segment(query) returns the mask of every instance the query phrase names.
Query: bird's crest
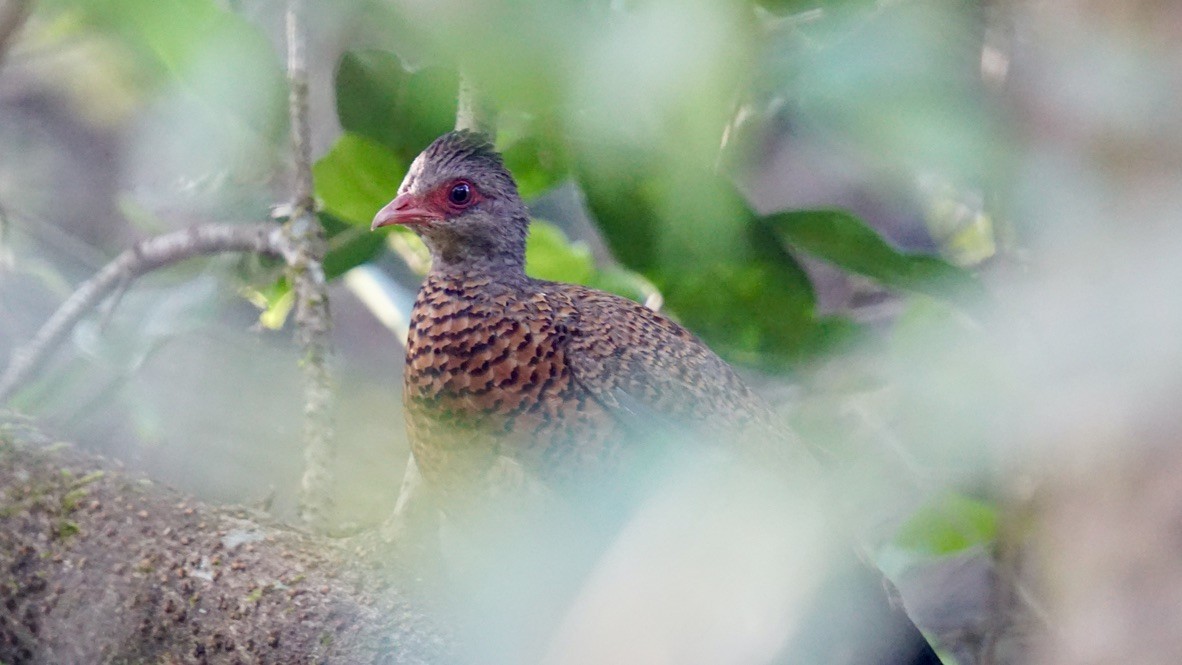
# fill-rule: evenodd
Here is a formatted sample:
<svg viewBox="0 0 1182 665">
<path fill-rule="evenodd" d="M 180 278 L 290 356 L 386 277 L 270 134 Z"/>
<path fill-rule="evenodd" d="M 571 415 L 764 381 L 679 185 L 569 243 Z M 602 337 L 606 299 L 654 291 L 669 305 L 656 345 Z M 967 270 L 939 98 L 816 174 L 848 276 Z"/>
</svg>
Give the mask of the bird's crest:
<svg viewBox="0 0 1182 665">
<path fill-rule="evenodd" d="M 486 134 L 468 130 L 456 130 L 440 136 L 425 150 L 423 156 L 426 161 L 432 163 L 436 169 L 443 169 L 455 163 L 467 161 L 476 161 L 499 168 L 504 168 L 502 157 L 496 150 L 491 140 Z"/>
</svg>

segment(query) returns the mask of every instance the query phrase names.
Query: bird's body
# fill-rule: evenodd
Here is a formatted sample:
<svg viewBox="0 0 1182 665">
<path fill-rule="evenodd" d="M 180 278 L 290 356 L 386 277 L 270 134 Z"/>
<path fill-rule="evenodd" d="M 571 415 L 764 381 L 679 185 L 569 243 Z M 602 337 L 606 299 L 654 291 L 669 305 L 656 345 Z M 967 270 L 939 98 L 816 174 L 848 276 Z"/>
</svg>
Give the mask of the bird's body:
<svg viewBox="0 0 1182 665">
<path fill-rule="evenodd" d="M 374 227 L 404 223 L 416 231 L 431 251 L 432 266 L 412 310 L 406 357 L 404 400 L 408 437 L 422 479 L 443 501 L 443 509 L 462 511 L 510 482 L 501 471 L 504 461 L 541 484 L 554 488 L 593 484 L 602 492 L 629 469 L 652 430 L 678 430 L 676 438 L 704 442 L 758 442 L 752 450 L 789 466 L 804 458 L 797 442 L 770 424 L 769 410 L 725 362 L 685 328 L 631 300 L 584 287 L 530 279 L 524 272 L 525 237 L 530 219 L 512 178 L 486 138 L 467 132 L 454 132 L 438 139 L 414 161 L 397 197 L 375 216 Z M 904 614 L 888 600 L 874 570 L 856 586 L 868 586 L 874 615 L 822 621 L 819 630 L 839 631 L 849 622 L 888 629 L 889 642 L 869 642 L 865 650 L 838 649 L 835 653 L 871 655 L 812 661 L 854 663 L 939 662 Z M 906 633 L 901 651 L 895 636 Z M 897 658 L 914 652 L 915 661 Z M 896 655 L 882 661 L 875 653 Z"/>
<path fill-rule="evenodd" d="M 729 367 L 686 329 L 633 301 L 579 286 L 490 273 L 438 270 L 427 276 L 413 309 L 407 349 L 404 392 L 409 437 L 418 466 L 428 482 L 449 494 L 480 486 L 498 458 L 509 458 L 545 483 L 566 484 L 588 477 L 609 478 L 626 465 L 637 434 L 626 413 L 629 399 L 650 415 L 718 434 L 740 430 L 761 419 L 766 410 Z"/>
</svg>

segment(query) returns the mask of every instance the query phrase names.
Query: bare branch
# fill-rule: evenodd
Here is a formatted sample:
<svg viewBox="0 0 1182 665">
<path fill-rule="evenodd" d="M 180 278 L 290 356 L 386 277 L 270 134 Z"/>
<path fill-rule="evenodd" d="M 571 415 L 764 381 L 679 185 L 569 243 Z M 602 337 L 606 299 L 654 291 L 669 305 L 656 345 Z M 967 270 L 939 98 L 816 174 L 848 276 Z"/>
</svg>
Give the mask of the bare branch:
<svg viewBox="0 0 1182 665">
<path fill-rule="evenodd" d="M 4 4 L 0 11 L 0 64 L 2 64 L 12 46 L 17 35 L 26 22 L 32 10 L 32 0 L 5 0 Z"/>
<path fill-rule="evenodd" d="M 119 255 L 83 284 L 60 306 L 29 342 L 15 350 L 8 366 L 0 377 L 0 403 L 4 403 L 44 362 L 77 322 L 120 285 L 158 268 L 199 256 L 230 252 L 250 252 L 278 256 L 286 255 L 286 241 L 276 225 L 261 223 L 250 225 L 234 225 L 214 224 L 196 226 L 144 240 Z"/>
<path fill-rule="evenodd" d="M 297 342 L 303 352 L 302 365 L 305 376 L 305 464 L 301 487 L 300 508 L 301 518 L 309 525 L 321 529 L 326 528 L 331 508 L 333 441 L 332 409 L 333 391 L 329 366 L 331 358 L 331 322 L 323 264 L 326 247 L 323 230 L 315 213 L 314 205 L 308 103 L 308 85 L 302 0 L 288 0 L 286 16 L 287 62 L 289 89 L 289 113 L 295 174 L 293 190 L 292 217 L 284 227 L 292 252 L 287 257 L 289 282 L 292 286 L 296 301 L 295 321 Z"/>
<path fill-rule="evenodd" d="M 286 19 L 287 68 L 289 91 L 289 120 L 295 172 L 293 191 L 293 207 L 296 212 L 293 217 L 301 213 L 314 210 L 311 154 L 310 123 L 308 109 L 308 80 L 305 47 L 306 38 L 303 21 L 304 0 L 288 0 Z"/>
</svg>

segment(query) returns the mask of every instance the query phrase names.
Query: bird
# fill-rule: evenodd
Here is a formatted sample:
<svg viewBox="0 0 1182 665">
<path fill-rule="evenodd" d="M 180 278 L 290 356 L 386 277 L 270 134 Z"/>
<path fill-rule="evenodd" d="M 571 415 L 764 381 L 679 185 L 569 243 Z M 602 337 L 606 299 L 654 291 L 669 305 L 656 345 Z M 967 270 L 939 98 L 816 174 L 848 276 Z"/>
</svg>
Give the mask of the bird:
<svg viewBox="0 0 1182 665">
<path fill-rule="evenodd" d="M 801 463 L 801 446 L 775 422 L 771 410 L 730 366 L 689 330 L 667 317 L 627 298 L 583 286 L 535 279 L 525 273 L 525 247 L 531 216 L 503 159 L 485 134 L 459 129 L 440 136 L 413 160 L 395 198 L 376 213 L 371 230 L 399 224 L 418 234 L 430 252 L 431 264 L 411 310 L 406 348 L 403 399 L 407 435 L 415 465 L 446 511 L 479 504 L 510 477 L 528 476 L 532 481 L 561 492 L 588 485 L 605 488 L 647 459 L 642 432 L 664 429 L 674 438 L 759 441 L 759 452 L 790 466 Z M 884 588 L 882 575 L 875 570 L 857 576 L 904 645 L 889 660 L 832 660 L 852 663 L 939 663 L 930 646 Z M 504 473 L 505 462 L 518 473 Z"/>
</svg>

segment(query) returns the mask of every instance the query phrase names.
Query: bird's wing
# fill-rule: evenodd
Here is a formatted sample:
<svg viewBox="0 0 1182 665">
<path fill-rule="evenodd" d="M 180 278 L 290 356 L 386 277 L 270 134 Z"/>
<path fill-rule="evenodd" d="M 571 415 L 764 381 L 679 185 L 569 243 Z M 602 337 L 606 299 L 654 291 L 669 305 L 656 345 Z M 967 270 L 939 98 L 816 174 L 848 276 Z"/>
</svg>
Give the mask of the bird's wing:
<svg viewBox="0 0 1182 665">
<path fill-rule="evenodd" d="M 555 302 L 554 312 L 569 312 L 568 321 L 556 317 L 565 335 L 565 362 L 575 380 L 625 426 L 689 432 L 698 438 L 716 436 L 735 439 L 762 459 L 792 468 L 792 482 L 812 487 L 803 491 L 825 495 L 816 483 L 816 465 L 790 431 L 773 426 L 766 408 L 726 363 L 683 327 L 630 300 L 577 286 L 546 284 L 548 298 Z M 832 577 L 818 589 L 819 606 L 803 620 L 803 629 L 811 638 L 794 641 L 795 657 L 784 662 L 933 665 L 940 661 L 904 611 L 882 587 L 889 582 L 851 548 L 834 553 Z"/>
<path fill-rule="evenodd" d="M 562 284 L 546 284 L 548 297 L 568 304 L 564 309 L 574 312 L 566 327 L 565 360 L 577 382 L 623 423 L 631 427 L 638 424 L 670 429 L 691 429 L 700 433 L 732 432 L 754 426 L 766 426 L 770 411 L 723 360 L 685 328 L 631 300 L 578 286 Z"/>
</svg>

